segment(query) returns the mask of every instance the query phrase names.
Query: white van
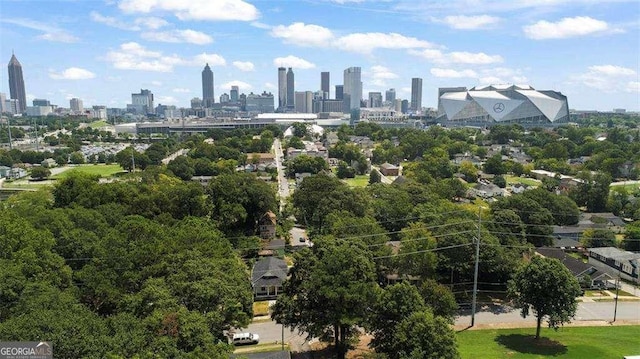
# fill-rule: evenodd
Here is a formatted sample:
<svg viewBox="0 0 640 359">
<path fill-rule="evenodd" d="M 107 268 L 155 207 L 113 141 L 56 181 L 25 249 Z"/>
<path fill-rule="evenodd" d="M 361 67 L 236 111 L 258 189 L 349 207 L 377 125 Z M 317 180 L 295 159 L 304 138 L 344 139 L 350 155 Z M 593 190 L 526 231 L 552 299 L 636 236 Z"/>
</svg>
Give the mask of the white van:
<svg viewBox="0 0 640 359">
<path fill-rule="evenodd" d="M 259 340 L 259 336 L 258 334 L 248 333 L 237 333 L 239 334 L 234 334 L 232 340 L 232 344 L 237 345 L 241 345 L 258 344 Z"/>
</svg>

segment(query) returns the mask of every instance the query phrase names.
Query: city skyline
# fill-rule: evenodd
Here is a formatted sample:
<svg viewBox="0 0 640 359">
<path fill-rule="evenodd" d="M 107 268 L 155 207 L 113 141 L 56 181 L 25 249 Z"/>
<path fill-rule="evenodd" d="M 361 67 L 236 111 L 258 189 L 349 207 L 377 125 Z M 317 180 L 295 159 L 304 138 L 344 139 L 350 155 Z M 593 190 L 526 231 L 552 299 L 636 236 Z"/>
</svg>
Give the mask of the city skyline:
<svg viewBox="0 0 640 359">
<path fill-rule="evenodd" d="M 480 6 L 470 6 L 470 0 L 454 0 L 447 2 L 401 0 L 397 2 L 357 1 L 284 2 L 280 1 L 247 2 L 158 0 L 154 1 L 119 0 L 106 2 L 4 2 L 0 29 L 0 58 L 9 59 L 13 50 L 23 66 L 27 106 L 35 98 L 45 98 L 58 105 L 67 104 L 70 98 L 82 98 L 86 106 L 125 107 L 133 90 L 146 87 L 157 94 L 156 103 L 188 107 L 191 98 L 198 97 L 201 89 L 199 71 L 208 62 L 216 76 L 215 93 L 228 92 L 233 84 L 245 93 L 277 92 L 277 67 L 292 67 L 295 72 L 295 88 L 301 91 L 320 91 L 320 72 L 330 72 L 336 80 L 347 67 L 360 67 L 364 94 L 396 88 L 398 99 L 411 99 L 411 78 L 423 78 L 422 107 L 437 107 L 438 87 L 469 87 L 498 83 L 528 84 L 537 89 L 560 91 L 568 97 L 571 108 L 607 111 L 616 108 L 640 111 L 638 96 L 640 88 L 639 4 L 629 0 L 555 0 L 536 3 L 517 0 L 508 3 L 490 0 Z M 0 76 L 0 92 L 10 93 L 5 70 Z"/>
</svg>

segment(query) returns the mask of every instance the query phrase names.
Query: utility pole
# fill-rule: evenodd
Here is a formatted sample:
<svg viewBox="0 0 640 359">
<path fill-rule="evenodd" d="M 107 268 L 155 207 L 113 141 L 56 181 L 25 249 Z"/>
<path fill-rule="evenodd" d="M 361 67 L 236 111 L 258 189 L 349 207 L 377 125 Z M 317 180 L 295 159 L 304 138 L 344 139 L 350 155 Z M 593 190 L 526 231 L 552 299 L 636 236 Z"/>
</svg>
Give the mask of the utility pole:
<svg viewBox="0 0 640 359">
<path fill-rule="evenodd" d="M 132 173 L 135 172 L 135 163 L 133 150 L 131 154 L 132 166 Z"/>
<path fill-rule="evenodd" d="M 616 293 L 614 309 L 614 314 L 613 321 L 611 322 L 615 322 L 617 313 L 618 299 L 619 294 L 620 278 L 620 270 L 622 269 L 619 269 L 617 281 L 616 279 Z"/>
<path fill-rule="evenodd" d="M 473 327 L 475 323 L 475 319 L 477 296 L 478 269 L 479 263 L 479 250 L 481 234 L 481 207 L 478 210 L 478 232 L 476 240 L 475 263 L 474 275 L 473 292 L 471 320 L 471 327 Z"/>
<path fill-rule="evenodd" d="M 12 147 L 12 139 L 11 135 L 10 120 L 11 116 L 7 116 L 8 133 L 9 143 L 9 148 L 11 151 Z"/>
<path fill-rule="evenodd" d="M 281 324 L 281 350 L 284 351 L 284 324 Z"/>
</svg>

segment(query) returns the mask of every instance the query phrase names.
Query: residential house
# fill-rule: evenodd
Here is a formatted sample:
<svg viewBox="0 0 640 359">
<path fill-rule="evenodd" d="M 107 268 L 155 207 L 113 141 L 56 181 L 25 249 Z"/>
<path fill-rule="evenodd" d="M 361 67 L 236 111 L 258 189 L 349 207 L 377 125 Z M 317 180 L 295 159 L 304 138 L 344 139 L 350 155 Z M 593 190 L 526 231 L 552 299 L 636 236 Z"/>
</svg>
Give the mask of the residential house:
<svg viewBox="0 0 640 359">
<path fill-rule="evenodd" d="M 11 170 L 11 168 L 6 166 L 0 166 L 0 178 L 9 177 L 9 174 Z"/>
<path fill-rule="evenodd" d="M 380 166 L 380 171 L 382 175 L 387 176 L 398 176 L 400 168 L 399 167 L 386 162 L 381 165 Z"/>
<path fill-rule="evenodd" d="M 326 134 L 326 138 L 324 142 L 324 146 L 326 147 L 330 147 L 338 143 L 339 141 L 339 137 L 337 133 L 335 132 L 330 132 Z"/>
<path fill-rule="evenodd" d="M 269 164 L 275 161 L 275 155 L 271 153 L 247 153 L 247 162 L 253 164 Z"/>
<path fill-rule="evenodd" d="M 204 188 L 208 187 L 213 177 L 214 176 L 193 176 L 191 179 L 191 181 L 200 183 Z"/>
<path fill-rule="evenodd" d="M 621 250 L 614 247 L 602 247 L 598 248 L 593 248 L 589 249 L 589 263 L 599 268 L 605 269 L 612 269 L 618 272 L 621 278 L 631 281 L 635 283 L 640 283 L 639 277 L 640 265 L 640 253 L 635 253 Z"/>
<path fill-rule="evenodd" d="M 291 353 L 288 351 L 267 351 L 269 352 L 252 353 L 230 354 L 229 358 L 232 359 L 241 359 L 239 358 L 246 359 L 291 359 Z"/>
<path fill-rule="evenodd" d="M 259 225 L 260 237 L 263 239 L 271 239 L 275 238 L 276 232 L 276 215 L 271 211 L 267 211 L 259 220 Z"/>
<path fill-rule="evenodd" d="M 543 247 L 536 249 L 537 254 L 544 257 L 557 259 L 563 263 L 576 278 L 585 277 L 589 278 L 589 287 L 599 287 L 603 286 L 607 287 L 606 282 L 614 278 L 604 270 L 600 270 L 590 263 L 586 263 L 570 256 L 563 250 L 556 248 L 547 248 Z"/>
<path fill-rule="evenodd" d="M 57 163 L 56 162 L 53 158 L 47 158 L 41 162 L 41 166 L 46 168 L 50 168 L 55 167 Z"/>
<path fill-rule="evenodd" d="M 23 168 L 18 167 L 14 167 L 10 169 L 7 177 L 9 178 L 16 179 L 22 178 L 27 176 L 28 175 L 27 171 Z"/>
<path fill-rule="evenodd" d="M 575 226 L 561 226 L 553 225 L 553 237 L 560 239 L 570 239 L 578 241 L 584 231 L 595 228 L 592 223 L 580 223 Z"/>
<path fill-rule="evenodd" d="M 503 189 L 496 185 L 491 183 L 486 182 L 484 183 L 479 183 L 473 188 L 473 192 L 478 196 L 484 198 L 492 198 L 504 195 L 504 189 Z"/>
<path fill-rule="evenodd" d="M 287 278 L 288 268 L 285 261 L 276 257 L 267 257 L 259 260 L 255 263 L 252 272 L 252 284 L 255 300 L 264 300 L 275 299 L 282 290 L 282 285 Z"/>
<path fill-rule="evenodd" d="M 621 218 L 617 216 L 612 213 L 583 213 L 581 220 L 581 224 L 587 221 L 596 225 L 601 228 L 606 228 L 610 229 L 615 232 L 621 232 L 626 225 L 625 221 Z"/>
<path fill-rule="evenodd" d="M 363 149 L 372 148 L 375 146 L 375 142 L 368 137 L 366 136 L 350 136 L 349 138 L 350 142 L 351 142 L 357 145 L 361 148 Z"/>
<path fill-rule="evenodd" d="M 300 186 L 300 185 L 304 179 L 304 178 L 309 177 L 313 174 L 306 172 L 302 173 L 295 173 L 295 176 L 296 186 Z"/>
</svg>

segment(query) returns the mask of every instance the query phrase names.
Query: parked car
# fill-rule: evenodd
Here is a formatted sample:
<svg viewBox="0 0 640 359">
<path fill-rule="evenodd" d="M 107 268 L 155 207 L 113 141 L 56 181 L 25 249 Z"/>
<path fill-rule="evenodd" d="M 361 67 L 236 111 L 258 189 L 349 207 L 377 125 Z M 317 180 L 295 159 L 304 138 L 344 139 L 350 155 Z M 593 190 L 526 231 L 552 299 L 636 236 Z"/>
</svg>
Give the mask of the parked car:
<svg viewBox="0 0 640 359">
<path fill-rule="evenodd" d="M 243 345 L 258 344 L 259 342 L 259 336 L 258 334 L 250 333 L 238 333 L 233 335 L 232 340 L 232 344 L 237 345 Z"/>
</svg>

